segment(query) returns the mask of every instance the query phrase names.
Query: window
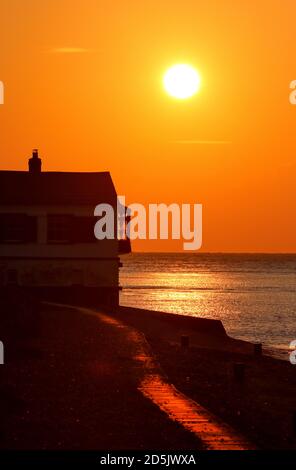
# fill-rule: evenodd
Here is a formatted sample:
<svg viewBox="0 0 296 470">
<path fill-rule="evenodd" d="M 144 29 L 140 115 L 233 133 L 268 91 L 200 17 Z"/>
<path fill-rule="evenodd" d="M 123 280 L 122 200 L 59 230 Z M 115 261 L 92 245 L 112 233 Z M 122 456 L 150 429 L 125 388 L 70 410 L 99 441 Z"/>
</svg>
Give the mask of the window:
<svg viewBox="0 0 296 470">
<path fill-rule="evenodd" d="M 77 243 L 95 243 L 96 239 L 94 233 L 94 227 L 96 222 L 96 218 L 92 216 L 78 216 L 74 218 L 75 223 L 73 229 L 73 240 Z"/>
<path fill-rule="evenodd" d="M 73 217 L 71 215 L 59 214 L 49 214 L 47 220 L 47 237 L 48 243 L 70 243 L 72 235 L 72 221 Z"/>
<path fill-rule="evenodd" d="M 97 219 L 93 216 L 76 216 L 64 214 L 49 214 L 47 221 L 47 237 L 48 243 L 96 243 L 97 241 L 94 234 L 94 227 Z"/>
<path fill-rule="evenodd" d="M 35 217 L 28 216 L 25 214 L 16 214 L 18 213 L 11 214 L 8 213 L 4 214 L 0 214 L 0 243 L 14 244 L 21 243 L 36 243 L 37 239 L 37 218 Z"/>
</svg>

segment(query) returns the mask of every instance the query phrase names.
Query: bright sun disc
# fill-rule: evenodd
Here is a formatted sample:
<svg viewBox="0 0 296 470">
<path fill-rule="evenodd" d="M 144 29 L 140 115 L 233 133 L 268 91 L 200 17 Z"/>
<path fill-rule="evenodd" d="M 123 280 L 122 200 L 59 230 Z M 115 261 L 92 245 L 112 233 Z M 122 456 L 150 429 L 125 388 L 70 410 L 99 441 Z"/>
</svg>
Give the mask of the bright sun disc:
<svg viewBox="0 0 296 470">
<path fill-rule="evenodd" d="M 199 90 L 200 84 L 200 77 L 198 73 L 194 68 L 189 65 L 185 64 L 178 64 L 173 66 L 165 73 L 163 82 L 166 92 L 173 97 L 180 99 L 184 99 L 188 98 L 192 96 Z"/>
</svg>

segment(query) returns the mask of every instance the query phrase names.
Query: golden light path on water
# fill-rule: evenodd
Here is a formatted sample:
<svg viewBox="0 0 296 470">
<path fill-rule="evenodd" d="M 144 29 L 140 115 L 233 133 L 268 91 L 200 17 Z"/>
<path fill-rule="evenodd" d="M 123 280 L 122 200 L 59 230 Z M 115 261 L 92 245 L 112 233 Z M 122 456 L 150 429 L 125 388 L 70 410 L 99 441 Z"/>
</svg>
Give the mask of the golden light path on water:
<svg viewBox="0 0 296 470">
<path fill-rule="evenodd" d="M 83 308 L 78 308 L 81 312 L 95 316 L 101 321 L 119 330 L 121 334 L 135 347 L 135 353 L 132 358 L 133 360 L 133 369 L 134 376 L 139 378 L 138 389 L 146 398 L 150 400 L 172 420 L 178 423 L 186 429 L 194 433 L 207 449 L 212 450 L 243 450 L 254 449 L 254 445 L 249 442 L 241 435 L 229 426 L 221 421 L 203 407 L 180 392 L 170 383 L 161 370 L 152 353 L 144 335 L 138 331 L 126 325 L 117 319 L 101 312 Z"/>
<path fill-rule="evenodd" d="M 133 253 L 122 258 L 123 266 L 120 273 L 120 282 L 123 289 L 120 294 L 120 305 L 185 315 L 221 320 L 229 336 L 248 341 L 262 343 L 268 353 L 289 361 L 288 346 L 296 336 L 295 312 L 296 294 L 296 255 L 241 254 L 179 253 Z"/>
</svg>

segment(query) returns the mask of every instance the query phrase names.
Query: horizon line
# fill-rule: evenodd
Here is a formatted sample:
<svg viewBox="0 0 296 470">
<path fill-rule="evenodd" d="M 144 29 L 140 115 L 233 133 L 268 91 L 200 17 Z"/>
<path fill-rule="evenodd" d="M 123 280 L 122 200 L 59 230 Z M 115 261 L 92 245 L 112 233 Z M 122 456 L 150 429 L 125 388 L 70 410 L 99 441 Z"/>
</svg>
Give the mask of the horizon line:
<svg viewBox="0 0 296 470">
<path fill-rule="evenodd" d="M 181 250 L 183 251 L 132 251 L 128 254 L 194 254 L 236 254 L 241 255 L 245 254 L 252 255 L 296 255 L 296 251 L 292 252 L 270 252 L 242 251 L 187 251 Z"/>
</svg>

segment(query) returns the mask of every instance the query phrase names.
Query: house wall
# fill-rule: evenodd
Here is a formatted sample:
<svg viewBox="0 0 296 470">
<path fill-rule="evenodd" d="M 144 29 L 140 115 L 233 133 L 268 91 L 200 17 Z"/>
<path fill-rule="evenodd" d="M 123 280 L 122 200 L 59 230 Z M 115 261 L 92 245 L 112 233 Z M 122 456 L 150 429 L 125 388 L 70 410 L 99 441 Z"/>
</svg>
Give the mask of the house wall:
<svg viewBox="0 0 296 470">
<path fill-rule="evenodd" d="M 119 275 L 118 240 L 105 240 L 86 243 L 47 244 L 47 214 L 69 214 L 79 216 L 93 216 L 94 207 L 86 206 L 77 206 L 73 207 L 65 206 L 0 206 L 0 213 L 19 213 L 37 217 L 37 243 L 15 244 L 0 244 L 0 285 L 12 283 L 16 274 L 16 283 L 21 286 L 28 287 L 44 287 L 48 288 L 59 287 L 82 286 L 91 288 L 98 287 L 109 287 L 118 291 Z"/>
<path fill-rule="evenodd" d="M 118 277 L 119 263 L 118 259 L 103 259 L 71 260 L 45 259 L 41 260 L 35 259 L 15 259 L 0 259 L 0 285 L 5 285 L 8 279 L 7 274 L 10 271 L 17 271 L 17 277 L 15 283 L 11 278 L 9 283 L 14 283 L 23 286 L 66 286 L 81 285 L 91 287 L 101 286 L 114 287 L 118 286 Z"/>
</svg>

